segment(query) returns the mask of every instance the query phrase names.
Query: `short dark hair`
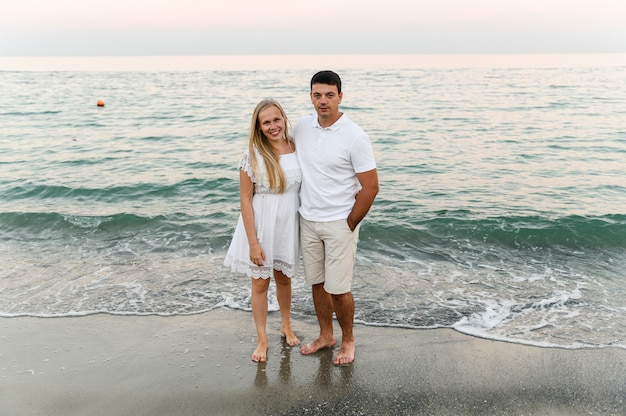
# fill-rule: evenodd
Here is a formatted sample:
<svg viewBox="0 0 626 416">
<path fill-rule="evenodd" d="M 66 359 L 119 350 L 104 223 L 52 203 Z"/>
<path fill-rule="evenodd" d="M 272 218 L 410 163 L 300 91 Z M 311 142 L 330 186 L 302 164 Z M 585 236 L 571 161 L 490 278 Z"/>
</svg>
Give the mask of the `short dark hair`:
<svg viewBox="0 0 626 416">
<path fill-rule="evenodd" d="M 328 70 L 322 70 L 313 75 L 310 83 L 311 91 L 314 84 L 322 84 L 333 85 L 337 87 L 338 93 L 341 93 L 342 88 L 341 87 L 341 80 L 338 74 L 332 71 Z"/>
</svg>

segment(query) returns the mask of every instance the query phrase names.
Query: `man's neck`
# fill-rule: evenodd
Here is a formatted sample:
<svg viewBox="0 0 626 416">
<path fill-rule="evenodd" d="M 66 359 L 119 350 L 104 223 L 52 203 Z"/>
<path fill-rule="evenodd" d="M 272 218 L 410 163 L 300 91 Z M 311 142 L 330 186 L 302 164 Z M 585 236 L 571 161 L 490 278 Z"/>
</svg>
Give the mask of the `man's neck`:
<svg viewBox="0 0 626 416">
<path fill-rule="evenodd" d="M 336 121 L 340 119 L 343 114 L 342 112 L 337 112 L 339 113 L 333 114 L 332 116 L 324 117 L 320 117 L 318 114 L 318 121 L 319 125 L 323 128 L 326 128 L 332 126 Z"/>
</svg>

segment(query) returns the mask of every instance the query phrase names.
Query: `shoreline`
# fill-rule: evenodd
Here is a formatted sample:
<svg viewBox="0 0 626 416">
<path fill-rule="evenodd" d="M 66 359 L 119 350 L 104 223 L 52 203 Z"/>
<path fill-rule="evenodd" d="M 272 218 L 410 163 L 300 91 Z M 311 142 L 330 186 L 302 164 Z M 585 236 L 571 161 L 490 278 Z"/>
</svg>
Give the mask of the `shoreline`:
<svg viewBox="0 0 626 416">
<path fill-rule="evenodd" d="M 278 311 L 268 314 L 269 351 L 267 364 L 255 364 L 250 359 L 256 336 L 251 313 L 227 309 L 217 309 L 203 314 L 182 316 L 121 316 L 101 314 L 76 317 L 48 318 L 17 317 L 0 319 L 0 408 L 5 415 L 201 415 L 251 414 L 310 415 L 334 414 L 459 415 L 613 415 L 626 414 L 626 350 L 615 348 L 575 350 L 537 347 L 478 338 L 449 329 L 409 329 L 355 325 L 356 359 L 352 365 L 337 367 L 332 364 L 333 350 L 327 349 L 310 356 L 301 355 L 298 347 L 289 348 L 279 336 L 280 320 Z M 315 338 L 318 329 L 315 322 L 293 320 L 294 331 L 305 343 Z M 335 333 L 340 343 L 339 327 L 335 324 Z"/>
</svg>

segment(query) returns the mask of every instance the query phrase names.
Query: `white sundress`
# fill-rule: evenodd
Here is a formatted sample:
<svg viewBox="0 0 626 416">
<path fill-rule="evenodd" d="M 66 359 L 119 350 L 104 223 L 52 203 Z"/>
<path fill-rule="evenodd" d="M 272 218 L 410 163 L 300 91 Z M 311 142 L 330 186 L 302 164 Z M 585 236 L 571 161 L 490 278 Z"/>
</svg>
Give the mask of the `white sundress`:
<svg viewBox="0 0 626 416">
<path fill-rule="evenodd" d="M 257 238 L 265 254 L 264 266 L 258 266 L 250 261 L 249 246 L 241 213 L 224 261 L 225 266 L 230 267 L 232 271 L 245 273 L 252 278 L 271 278 L 274 269 L 281 271 L 288 277 L 293 277 L 298 268 L 300 253 L 299 228 L 299 218 L 298 209 L 300 205 L 299 191 L 302 179 L 302 173 L 295 153 L 281 155 L 279 161 L 286 177 L 287 185 L 284 193 L 274 193 L 270 188 L 262 157 L 257 151 L 256 155 L 261 178 L 254 177 L 250 164 L 248 151 L 242 154 L 239 164 L 239 169 L 247 173 L 251 178 L 254 184 L 255 191 L 252 202 Z"/>
</svg>

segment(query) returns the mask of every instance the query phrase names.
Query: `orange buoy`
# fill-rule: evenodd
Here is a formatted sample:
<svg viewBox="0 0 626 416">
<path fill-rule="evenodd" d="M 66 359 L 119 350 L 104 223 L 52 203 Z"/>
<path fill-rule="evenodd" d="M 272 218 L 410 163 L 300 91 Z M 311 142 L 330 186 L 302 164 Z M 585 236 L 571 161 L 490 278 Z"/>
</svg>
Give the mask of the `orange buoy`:
<svg viewBox="0 0 626 416">
<path fill-rule="evenodd" d="M 98 100 L 97 102 L 97 106 L 99 107 L 103 107 L 104 106 L 104 102 L 102 100 Z"/>
</svg>

